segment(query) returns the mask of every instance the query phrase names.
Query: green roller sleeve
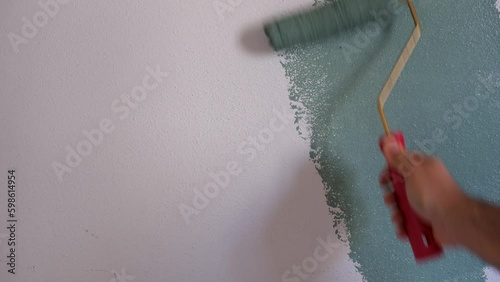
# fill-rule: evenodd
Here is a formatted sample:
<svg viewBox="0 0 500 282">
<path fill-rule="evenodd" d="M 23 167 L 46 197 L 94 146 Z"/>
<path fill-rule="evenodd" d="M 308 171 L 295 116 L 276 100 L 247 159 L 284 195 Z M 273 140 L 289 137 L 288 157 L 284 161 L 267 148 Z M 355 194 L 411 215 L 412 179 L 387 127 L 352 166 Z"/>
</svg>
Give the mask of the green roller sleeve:
<svg viewBox="0 0 500 282">
<path fill-rule="evenodd" d="M 275 50 L 279 50 L 299 44 L 309 43 L 330 37 L 335 36 L 352 29 L 357 26 L 364 24 L 375 19 L 380 11 L 388 9 L 389 2 L 395 0 L 341 0 L 326 4 L 319 8 L 312 9 L 303 13 L 289 16 L 275 22 L 268 24 L 264 27 L 265 32 Z"/>
</svg>

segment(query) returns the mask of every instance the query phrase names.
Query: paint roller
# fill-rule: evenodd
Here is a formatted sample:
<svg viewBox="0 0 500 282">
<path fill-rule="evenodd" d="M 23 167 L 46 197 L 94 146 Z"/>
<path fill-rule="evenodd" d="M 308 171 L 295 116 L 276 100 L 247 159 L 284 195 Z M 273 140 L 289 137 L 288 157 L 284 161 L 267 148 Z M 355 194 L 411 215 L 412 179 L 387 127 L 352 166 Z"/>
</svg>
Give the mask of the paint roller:
<svg viewBox="0 0 500 282">
<path fill-rule="evenodd" d="M 356 27 L 367 23 L 376 19 L 380 12 L 387 9 L 398 0 L 338 0 L 302 13 L 291 15 L 265 25 L 264 30 L 273 48 L 277 51 L 294 46 L 319 41 L 339 35 Z M 421 262 L 440 256 L 443 252 L 441 245 L 434 238 L 432 228 L 421 219 L 411 207 L 407 197 L 404 179 L 395 168 L 389 167 L 392 182 L 398 206 L 403 216 L 403 225 L 407 234 L 416 261 Z M 400 56 L 393 68 L 378 98 L 377 105 L 386 136 L 395 136 L 402 148 L 405 148 L 404 135 L 400 132 L 391 132 L 384 112 L 384 105 L 418 41 L 421 34 L 418 16 L 411 0 L 406 0 L 409 9 L 415 24 L 415 28 Z M 382 142 L 379 146 L 382 150 Z"/>
</svg>

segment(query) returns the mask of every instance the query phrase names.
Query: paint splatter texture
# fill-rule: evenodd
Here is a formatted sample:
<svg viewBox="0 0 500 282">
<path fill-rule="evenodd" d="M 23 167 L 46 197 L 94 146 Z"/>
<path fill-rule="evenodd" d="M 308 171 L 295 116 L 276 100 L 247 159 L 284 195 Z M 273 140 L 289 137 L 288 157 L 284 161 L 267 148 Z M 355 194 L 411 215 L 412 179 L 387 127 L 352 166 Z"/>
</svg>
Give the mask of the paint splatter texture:
<svg viewBox="0 0 500 282">
<path fill-rule="evenodd" d="M 387 209 L 382 203 L 382 194 L 376 182 L 385 162 L 378 150 L 377 139 L 383 131 L 376 108 L 376 99 L 397 58 L 412 30 L 412 21 L 406 6 L 389 11 L 394 21 L 380 21 L 323 43 L 287 50 L 280 53 L 283 67 L 290 82 L 289 95 L 292 107 L 296 110 L 296 123 L 299 134 L 311 142 L 311 156 L 324 183 L 327 202 L 334 215 L 334 226 L 344 221 L 349 231 L 349 239 L 352 251 L 350 255 L 367 281 L 484 281 L 482 262 L 463 251 L 447 251 L 443 260 L 416 266 L 409 245 L 396 239 Z M 415 4 L 422 23 L 422 37 L 386 105 L 386 112 L 389 124 L 393 129 L 401 129 L 405 134 L 409 148 L 427 151 L 442 158 L 467 193 L 500 201 L 500 150 L 495 150 L 500 132 L 500 111 L 498 106 L 500 99 L 500 23 L 497 12 L 488 1 L 473 2 L 442 0 L 438 1 L 419 1 Z M 479 101 L 477 105 L 465 105 L 478 86 L 489 84 L 489 99 Z M 432 138 L 434 130 L 442 130 L 447 138 L 444 142 L 436 142 Z M 466 107 L 466 115 L 461 115 L 455 111 L 455 105 Z"/>
</svg>

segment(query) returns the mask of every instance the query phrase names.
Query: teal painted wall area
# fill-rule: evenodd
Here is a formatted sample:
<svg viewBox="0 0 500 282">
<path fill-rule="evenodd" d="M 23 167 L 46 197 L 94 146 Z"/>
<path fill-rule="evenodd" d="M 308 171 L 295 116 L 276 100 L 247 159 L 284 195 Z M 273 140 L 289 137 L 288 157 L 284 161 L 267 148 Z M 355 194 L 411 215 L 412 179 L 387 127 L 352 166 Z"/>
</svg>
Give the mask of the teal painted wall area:
<svg viewBox="0 0 500 282">
<path fill-rule="evenodd" d="M 335 216 L 344 220 L 350 233 L 351 257 L 359 266 L 360 271 L 368 281 L 484 281 L 482 262 L 466 252 L 459 250 L 447 250 L 445 258 L 428 264 L 416 265 L 409 244 L 396 240 L 388 211 L 382 202 L 382 193 L 378 186 L 378 176 L 385 163 L 378 149 L 377 141 L 383 131 L 376 108 L 376 100 L 382 86 L 412 30 L 412 20 L 405 5 L 390 11 L 398 16 L 382 30 L 368 29 L 368 36 L 361 39 L 359 31 L 319 44 L 295 48 L 281 53 L 283 66 L 291 83 L 289 95 L 297 114 L 298 132 L 311 140 L 311 159 L 315 162 L 326 187 L 326 199 L 329 206 L 342 208 L 343 213 Z M 386 105 L 386 112 L 391 129 L 400 129 L 405 133 L 408 148 L 427 151 L 441 158 L 464 189 L 472 195 L 500 203 L 500 19 L 492 1 L 417 0 L 415 4 L 422 24 L 422 37 Z M 440 143 L 432 140 L 435 130 L 442 130 L 448 139 Z"/>
</svg>

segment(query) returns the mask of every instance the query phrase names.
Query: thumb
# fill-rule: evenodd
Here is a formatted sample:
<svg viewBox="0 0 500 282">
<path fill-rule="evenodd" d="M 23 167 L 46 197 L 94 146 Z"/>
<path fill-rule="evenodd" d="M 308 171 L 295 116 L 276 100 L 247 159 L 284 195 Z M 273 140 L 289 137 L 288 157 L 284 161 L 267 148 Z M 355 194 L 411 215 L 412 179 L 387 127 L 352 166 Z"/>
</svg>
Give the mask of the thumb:
<svg viewBox="0 0 500 282">
<path fill-rule="evenodd" d="M 390 167 L 397 170 L 401 173 L 400 169 L 401 169 L 402 165 L 408 165 L 408 157 L 404 149 L 398 142 L 394 136 L 391 136 L 386 138 L 382 141 L 383 153 Z"/>
</svg>

